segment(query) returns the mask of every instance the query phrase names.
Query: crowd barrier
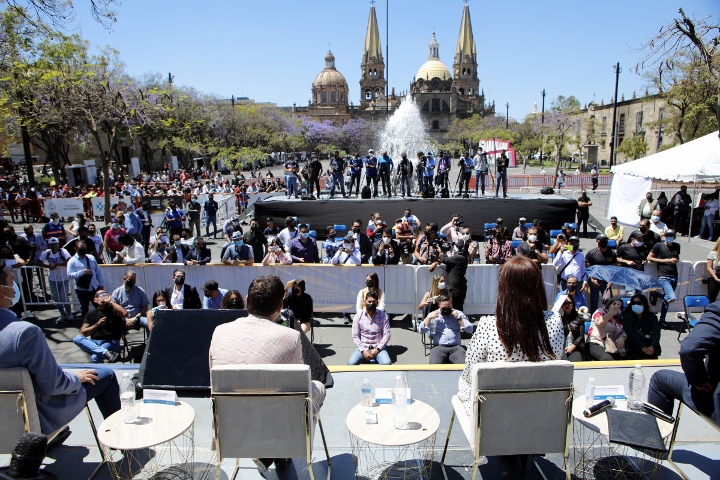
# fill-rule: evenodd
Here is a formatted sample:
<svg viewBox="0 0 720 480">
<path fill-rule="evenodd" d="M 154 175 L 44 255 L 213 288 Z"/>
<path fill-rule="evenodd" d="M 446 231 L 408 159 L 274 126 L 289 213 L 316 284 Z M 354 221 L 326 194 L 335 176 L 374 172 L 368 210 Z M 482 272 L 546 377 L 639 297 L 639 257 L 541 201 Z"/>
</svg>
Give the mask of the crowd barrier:
<svg viewBox="0 0 720 480">
<path fill-rule="evenodd" d="M 68 281 L 68 291 L 66 297 L 66 301 L 56 301 L 51 297 L 51 293 L 49 275 L 50 270 L 43 267 L 30 266 L 12 270 L 13 275 L 16 282 L 19 286 L 29 281 L 32 281 L 32 291 L 28 291 L 26 287 L 20 288 L 21 294 L 21 300 L 24 306 L 26 312 L 33 310 L 33 307 L 55 307 L 58 305 L 70 305 L 72 311 L 78 310 L 80 305 L 75 293 L 74 280 L 70 277 Z M 27 293 L 31 294 L 29 299 Z"/>
</svg>

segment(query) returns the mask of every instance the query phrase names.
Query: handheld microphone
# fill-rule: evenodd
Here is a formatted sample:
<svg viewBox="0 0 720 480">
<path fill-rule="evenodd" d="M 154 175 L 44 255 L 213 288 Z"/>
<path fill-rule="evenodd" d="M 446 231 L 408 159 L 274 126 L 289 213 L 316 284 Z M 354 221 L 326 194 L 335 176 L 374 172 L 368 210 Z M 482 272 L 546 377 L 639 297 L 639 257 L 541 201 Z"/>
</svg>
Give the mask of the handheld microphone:
<svg viewBox="0 0 720 480">
<path fill-rule="evenodd" d="M 16 480 L 17 479 L 26 479 L 28 480 L 58 478 L 41 469 L 42 462 L 45 457 L 47 450 L 47 436 L 36 433 L 26 433 L 21 436 L 12 453 L 10 464 L 9 468 L 0 469 L 0 479 Z"/>
<path fill-rule="evenodd" d="M 673 416 L 668 415 L 654 405 L 650 404 L 646 402 L 642 402 L 641 405 L 642 410 L 647 413 L 656 417 L 657 418 L 669 423 L 672 424 L 676 421 Z"/>
<path fill-rule="evenodd" d="M 608 408 L 615 406 L 615 402 L 614 398 L 608 398 L 604 400 L 595 404 L 588 408 L 583 411 L 583 415 L 587 418 L 591 418 L 595 416 Z"/>
</svg>

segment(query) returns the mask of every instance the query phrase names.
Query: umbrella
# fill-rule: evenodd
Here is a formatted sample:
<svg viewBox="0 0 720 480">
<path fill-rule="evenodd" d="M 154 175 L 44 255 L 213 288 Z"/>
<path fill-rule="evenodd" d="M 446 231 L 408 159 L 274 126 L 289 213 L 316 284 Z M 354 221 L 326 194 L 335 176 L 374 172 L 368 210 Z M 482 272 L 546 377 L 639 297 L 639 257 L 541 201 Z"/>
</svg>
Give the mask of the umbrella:
<svg viewBox="0 0 720 480">
<path fill-rule="evenodd" d="M 659 281 L 647 273 L 626 267 L 612 266 L 593 266 L 585 270 L 588 277 L 606 281 L 610 283 L 624 286 L 628 290 L 632 289 L 642 291 L 657 288 L 661 290 L 662 286 Z"/>
</svg>

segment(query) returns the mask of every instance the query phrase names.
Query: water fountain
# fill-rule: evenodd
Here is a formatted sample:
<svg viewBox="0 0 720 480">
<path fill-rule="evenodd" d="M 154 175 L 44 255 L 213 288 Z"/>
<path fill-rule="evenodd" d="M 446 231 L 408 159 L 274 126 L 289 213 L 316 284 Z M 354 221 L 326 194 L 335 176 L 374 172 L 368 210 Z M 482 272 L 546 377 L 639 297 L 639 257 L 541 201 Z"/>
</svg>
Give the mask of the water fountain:
<svg viewBox="0 0 720 480">
<path fill-rule="evenodd" d="M 408 157 L 413 163 L 417 163 L 417 152 L 427 152 L 430 147 L 430 140 L 427 134 L 427 126 L 422 118 L 419 107 L 410 96 L 406 96 L 400 106 L 390 118 L 379 135 L 377 154 L 386 149 L 395 162 L 399 161 L 403 152 L 407 153 Z"/>
</svg>

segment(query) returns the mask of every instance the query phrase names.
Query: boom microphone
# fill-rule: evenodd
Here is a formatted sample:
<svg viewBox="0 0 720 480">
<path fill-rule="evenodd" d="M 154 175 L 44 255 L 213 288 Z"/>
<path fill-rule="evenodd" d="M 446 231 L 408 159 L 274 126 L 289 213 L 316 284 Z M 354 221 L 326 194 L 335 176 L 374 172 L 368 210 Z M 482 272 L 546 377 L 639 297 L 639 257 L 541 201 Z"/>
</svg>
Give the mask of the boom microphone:
<svg viewBox="0 0 720 480">
<path fill-rule="evenodd" d="M 587 418 L 591 418 L 596 415 L 600 413 L 608 408 L 615 406 L 615 402 L 614 398 L 608 398 L 604 400 L 595 404 L 588 408 L 583 411 L 583 415 Z"/>
</svg>

